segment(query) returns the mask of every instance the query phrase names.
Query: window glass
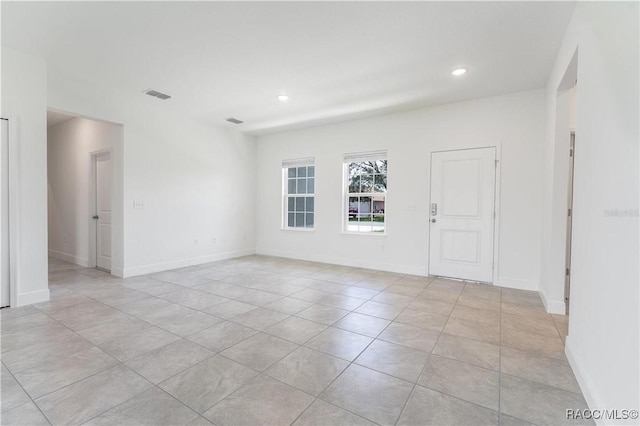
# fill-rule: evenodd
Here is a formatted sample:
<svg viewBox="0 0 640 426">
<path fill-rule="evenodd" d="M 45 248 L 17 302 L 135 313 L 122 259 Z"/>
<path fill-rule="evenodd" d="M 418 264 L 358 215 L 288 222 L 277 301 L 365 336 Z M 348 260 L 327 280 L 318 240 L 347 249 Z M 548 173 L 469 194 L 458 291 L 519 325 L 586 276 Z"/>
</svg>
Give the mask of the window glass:
<svg viewBox="0 0 640 426">
<path fill-rule="evenodd" d="M 346 183 L 346 195 L 345 230 L 349 232 L 358 232 L 367 233 L 376 232 L 381 233 L 385 232 L 385 223 L 387 180 L 387 159 L 356 161 L 345 161 Z"/>
<path fill-rule="evenodd" d="M 283 175 L 285 192 L 284 197 L 284 216 L 283 220 L 285 228 L 314 228 L 315 188 L 315 168 L 312 164 L 307 166 L 283 167 Z"/>
</svg>

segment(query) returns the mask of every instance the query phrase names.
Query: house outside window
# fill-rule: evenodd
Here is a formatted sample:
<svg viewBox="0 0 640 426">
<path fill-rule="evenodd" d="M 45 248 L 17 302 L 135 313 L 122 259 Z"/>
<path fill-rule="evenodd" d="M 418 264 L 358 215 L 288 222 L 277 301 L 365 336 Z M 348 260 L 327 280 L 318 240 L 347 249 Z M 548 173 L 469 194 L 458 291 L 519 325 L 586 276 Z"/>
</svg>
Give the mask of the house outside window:
<svg viewBox="0 0 640 426">
<path fill-rule="evenodd" d="M 315 171 L 314 158 L 304 158 L 306 159 L 287 160 L 283 161 L 282 165 L 283 187 L 283 229 L 302 230 L 313 230 L 315 222 Z"/>
<path fill-rule="evenodd" d="M 344 156 L 345 191 L 344 214 L 344 231 L 350 233 L 375 233 L 384 234 L 386 230 L 385 221 L 387 185 L 387 168 L 388 164 L 386 150 L 366 153 L 348 154 Z"/>
</svg>

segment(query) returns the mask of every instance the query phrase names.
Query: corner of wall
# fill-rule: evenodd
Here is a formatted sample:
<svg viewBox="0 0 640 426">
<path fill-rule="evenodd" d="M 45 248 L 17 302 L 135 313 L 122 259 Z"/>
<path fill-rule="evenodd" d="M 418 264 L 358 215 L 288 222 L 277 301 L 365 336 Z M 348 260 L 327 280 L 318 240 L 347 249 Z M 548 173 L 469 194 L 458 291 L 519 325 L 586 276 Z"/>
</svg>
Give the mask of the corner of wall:
<svg viewBox="0 0 640 426">
<path fill-rule="evenodd" d="M 24 293 L 17 294 L 16 301 L 16 307 L 18 307 L 38 303 L 45 302 L 50 300 L 50 294 L 49 289 L 45 289 L 47 290 L 42 290 Z"/>
<path fill-rule="evenodd" d="M 547 313 L 554 314 L 564 315 L 566 311 L 566 307 L 564 301 L 552 300 L 548 300 L 546 296 L 545 297 L 545 292 L 540 289 L 539 294 L 545 307 Z"/>
<path fill-rule="evenodd" d="M 48 252 L 49 256 L 58 259 L 68 262 L 73 263 L 77 265 L 85 267 L 89 267 L 89 263 L 88 258 L 84 258 L 60 251 L 52 249 L 49 249 Z"/>
<path fill-rule="evenodd" d="M 596 388 L 586 373 L 573 349 L 574 344 L 570 334 L 565 341 L 565 353 L 581 390 L 589 408 L 593 410 L 604 406 Z"/>
<path fill-rule="evenodd" d="M 125 278 L 159 272 L 212 262 L 234 258 L 252 255 L 257 252 L 254 248 L 243 249 L 210 255 L 188 258 L 132 267 L 112 269 L 112 274 Z"/>
<path fill-rule="evenodd" d="M 514 278 L 502 277 L 498 277 L 498 278 L 494 285 L 501 287 L 515 289 L 533 291 L 539 291 L 540 284 L 538 280 L 529 280 Z"/>
</svg>

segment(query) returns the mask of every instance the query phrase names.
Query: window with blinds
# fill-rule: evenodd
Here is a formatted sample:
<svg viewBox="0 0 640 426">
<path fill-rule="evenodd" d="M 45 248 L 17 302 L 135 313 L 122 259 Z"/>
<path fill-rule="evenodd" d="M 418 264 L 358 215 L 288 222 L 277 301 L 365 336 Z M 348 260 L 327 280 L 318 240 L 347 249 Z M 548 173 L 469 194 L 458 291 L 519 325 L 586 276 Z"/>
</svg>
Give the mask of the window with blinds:
<svg viewBox="0 0 640 426">
<path fill-rule="evenodd" d="M 387 168 L 388 164 L 386 151 L 377 151 L 364 153 L 344 154 L 345 190 L 344 231 L 358 233 L 385 233 L 385 224 L 387 181 Z"/>
<path fill-rule="evenodd" d="M 315 210 L 315 162 L 314 158 L 304 158 L 306 159 L 286 160 L 282 162 L 283 172 L 283 199 L 283 228 L 305 230 L 313 229 L 315 220 L 314 216 Z"/>
</svg>

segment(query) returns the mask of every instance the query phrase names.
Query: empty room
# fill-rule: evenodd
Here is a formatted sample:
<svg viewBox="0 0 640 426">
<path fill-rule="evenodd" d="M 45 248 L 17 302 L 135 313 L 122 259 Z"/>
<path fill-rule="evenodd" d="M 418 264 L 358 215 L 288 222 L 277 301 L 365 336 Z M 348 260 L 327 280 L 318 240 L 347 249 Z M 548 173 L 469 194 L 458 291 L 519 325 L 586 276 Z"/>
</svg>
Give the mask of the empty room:
<svg viewBox="0 0 640 426">
<path fill-rule="evenodd" d="M 1 1 L 0 266 L 0 425 L 409 425 L 638 425 L 640 404 L 640 4 L 636 2 L 525 1 L 421 2 L 9 1 Z"/>
</svg>

